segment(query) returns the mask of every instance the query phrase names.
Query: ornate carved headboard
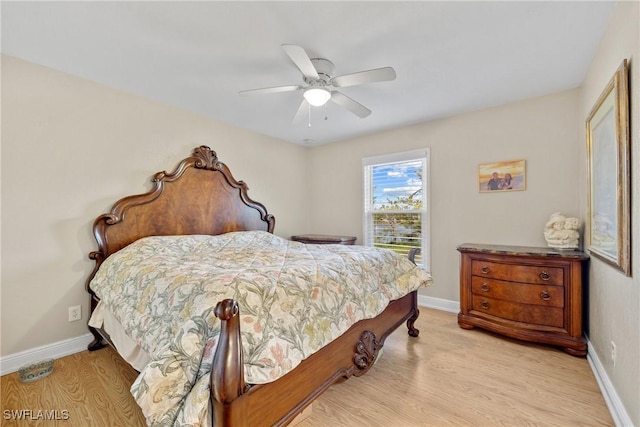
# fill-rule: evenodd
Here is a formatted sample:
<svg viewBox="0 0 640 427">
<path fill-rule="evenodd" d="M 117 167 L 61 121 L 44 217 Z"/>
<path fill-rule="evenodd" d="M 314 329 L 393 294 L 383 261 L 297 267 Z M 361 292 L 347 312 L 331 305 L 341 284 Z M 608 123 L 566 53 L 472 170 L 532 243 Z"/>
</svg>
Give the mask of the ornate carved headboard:
<svg viewBox="0 0 640 427">
<path fill-rule="evenodd" d="M 115 203 L 110 212 L 99 216 L 94 222 L 93 231 L 99 249 L 89 254 L 89 258 L 96 260 L 96 266 L 87 283 L 91 280 L 104 259 L 131 243 L 143 237 L 155 235 L 179 235 L 202 234 L 215 235 L 235 231 L 260 230 L 274 232 L 275 218 L 269 214 L 263 205 L 250 199 L 247 194 L 248 186 L 242 181 L 237 181 L 224 163 L 219 161 L 216 152 L 205 146 L 194 148 L 193 155 L 181 161 L 172 173 L 158 172 L 152 180 L 153 188 L 147 193 L 125 197 Z"/>
</svg>

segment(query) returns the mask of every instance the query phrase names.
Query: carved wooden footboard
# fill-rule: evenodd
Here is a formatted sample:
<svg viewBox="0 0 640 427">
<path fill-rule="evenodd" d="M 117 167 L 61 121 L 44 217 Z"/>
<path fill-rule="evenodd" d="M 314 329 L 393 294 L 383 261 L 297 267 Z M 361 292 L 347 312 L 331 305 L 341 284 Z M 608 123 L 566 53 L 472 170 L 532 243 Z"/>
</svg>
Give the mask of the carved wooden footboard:
<svg viewBox="0 0 640 427">
<path fill-rule="evenodd" d="M 419 314 L 417 306 L 417 291 L 393 302 L 379 315 L 374 318 L 359 321 L 339 338 L 305 360 L 292 371 L 273 383 L 251 385 L 244 383 L 243 363 L 238 304 L 233 300 L 224 300 L 216 306 L 216 315 L 223 323 L 210 377 L 212 415 L 215 426 L 238 427 L 265 425 L 281 426 L 289 423 L 325 390 L 342 377 L 360 376 L 367 372 L 373 365 L 388 335 L 406 321 L 410 336 L 417 337 L 419 333 L 414 324 Z"/>
</svg>

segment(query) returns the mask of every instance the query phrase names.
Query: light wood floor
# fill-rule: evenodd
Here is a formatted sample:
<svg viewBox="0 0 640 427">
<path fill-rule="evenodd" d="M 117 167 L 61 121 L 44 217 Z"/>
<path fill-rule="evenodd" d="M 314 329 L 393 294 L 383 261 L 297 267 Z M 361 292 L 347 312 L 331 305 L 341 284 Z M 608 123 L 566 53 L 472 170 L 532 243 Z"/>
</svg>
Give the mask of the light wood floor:
<svg viewBox="0 0 640 427">
<path fill-rule="evenodd" d="M 586 359 L 573 357 L 555 348 L 524 343 L 497 336 L 477 329 L 469 331 L 458 328 L 455 314 L 421 308 L 421 315 L 416 325 L 422 332 L 417 339 L 409 338 L 403 326 L 387 339 L 382 357 L 366 375 L 336 384 L 314 402 L 310 416 L 296 427 L 353 426 L 563 426 L 613 426 L 613 422 Z M 144 426 L 144 418 L 127 390 L 137 374 L 109 348 L 94 352 L 84 352 L 57 360 L 53 372 L 49 377 L 33 383 L 19 383 L 17 373 L 1 377 L 2 410 L 67 410 L 70 418 L 65 421 L 19 422 L 2 418 L 2 426 L 60 425 L 65 427 L 116 426 L 131 427 Z"/>
</svg>

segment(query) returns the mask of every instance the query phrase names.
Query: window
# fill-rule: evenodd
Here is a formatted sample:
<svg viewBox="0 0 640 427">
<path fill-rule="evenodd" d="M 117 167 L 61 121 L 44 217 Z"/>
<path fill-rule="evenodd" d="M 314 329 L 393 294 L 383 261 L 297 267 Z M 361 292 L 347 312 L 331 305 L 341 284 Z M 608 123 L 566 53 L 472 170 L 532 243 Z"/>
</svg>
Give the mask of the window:
<svg viewBox="0 0 640 427">
<path fill-rule="evenodd" d="M 428 172 L 429 149 L 413 151 L 373 157 L 363 158 L 364 192 L 364 237 L 365 245 L 391 249 L 402 254 L 408 254 L 411 249 L 416 247 L 422 249 L 416 259 L 417 264 L 429 272 L 429 244 Z"/>
</svg>

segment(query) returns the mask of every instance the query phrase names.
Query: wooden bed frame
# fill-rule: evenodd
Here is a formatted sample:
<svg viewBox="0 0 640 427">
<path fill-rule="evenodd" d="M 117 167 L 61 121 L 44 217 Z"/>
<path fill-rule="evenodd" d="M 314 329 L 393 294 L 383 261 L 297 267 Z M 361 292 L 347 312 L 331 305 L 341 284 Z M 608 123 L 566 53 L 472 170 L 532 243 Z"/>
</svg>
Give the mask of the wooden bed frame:
<svg viewBox="0 0 640 427">
<path fill-rule="evenodd" d="M 254 385 L 245 383 L 238 303 L 233 300 L 223 300 L 216 306 L 215 314 L 222 321 L 218 346 L 214 356 L 210 379 L 211 394 L 210 409 L 215 427 L 232 426 L 287 425 L 317 397 L 341 377 L 360 376 L 372 366 L 387 336 L 406 321 L 409 335 L 416 338 L 420 332 L 413 326 L 419 314 L 416 291 L 390 303 L 384 311 L 375 318 L 359 321 L 341 336 L 305 360 L 291 372 L 271 383 Z M 122 198 L 113 205 L 111 212 L 100 216 L 94 221 L 93 230 L 99 248 L 88 255 L 97 264 L 85 284 L 91 298 L 91 313 L 100 299 L 89 289 L 89 284 L 103 261 L 109 256 L 136 240 L 146 236 L 159 235 L 220 234 L 233 231 L 258 230 L 273 232 L 275 221 L 263 205 L 250 199 L 247 194 L 248 187 L 244 182 L 235 180 L 227 167 L 219 161 L 215 152 L 207 146 L 196 147 L 191 156 L 181 161 L 173 173 L 159 172 L 152 178 L 153 187 L 149 192 Z M 95 339 L 87 348 L 91 351 L 104 347 L 111 340 L 104 331 L 89 327 Z"/>
</svg>

